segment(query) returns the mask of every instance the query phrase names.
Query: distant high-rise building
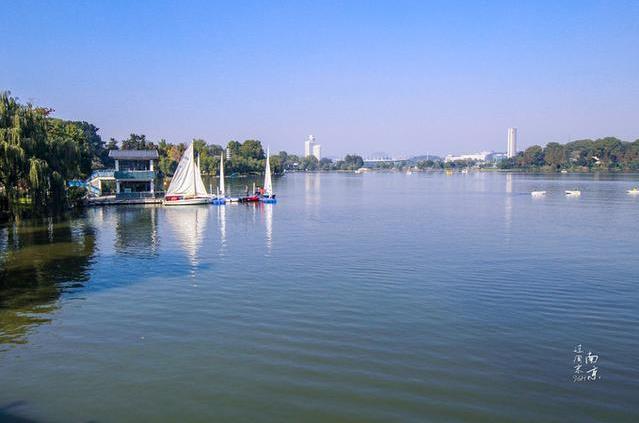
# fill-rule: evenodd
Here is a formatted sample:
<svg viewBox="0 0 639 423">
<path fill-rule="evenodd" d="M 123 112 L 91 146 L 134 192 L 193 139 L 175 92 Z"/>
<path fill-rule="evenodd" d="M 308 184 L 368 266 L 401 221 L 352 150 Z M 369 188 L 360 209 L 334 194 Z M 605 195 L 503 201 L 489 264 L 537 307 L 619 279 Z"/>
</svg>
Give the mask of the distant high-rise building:
<svg viewBox="0 0 639 423">
<path fill-rule="evenodd" d="M 319 144 L 315 144 L 313 147 L 312 155 L 316 157 L 318 161 L 321 159 L 321 145 Z"/>
<path fill-rule="evenodd" d="M 226 154 L 226 159 L 229 160 L 231 159 L 231 150 L 228 148 L 227 147 L 225 154 L 226 152 L 225 156 Z"/>
<path fill-rule="evenodd" d="M 305 142 L 305 157 L 314 156 L 319 160 L 320 160 L 321 156 L 321 146 L 315 142 L 315 138 L 313 135 L 309 135 L 306 141 Z"/>
<path fill-rule="evenodd" d="M 517 128 L 510 128 L 509 127 L 508 132 L 507 156 L 509 158 L 515 157 L 517 154 Z"/>
</svg>

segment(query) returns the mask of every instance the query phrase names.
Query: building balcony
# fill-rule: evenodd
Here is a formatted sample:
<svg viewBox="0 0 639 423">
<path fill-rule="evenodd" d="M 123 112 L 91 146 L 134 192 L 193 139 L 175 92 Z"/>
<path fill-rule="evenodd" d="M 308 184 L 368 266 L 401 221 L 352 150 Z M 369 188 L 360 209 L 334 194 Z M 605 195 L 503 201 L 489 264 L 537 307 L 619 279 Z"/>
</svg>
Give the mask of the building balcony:
<svg viewBox="0 0 639 423">
<path fill-rule="evenodd" d="M 114 171 L 114 178 L 119 181 L 120 180 L 151 180 L 155 179 L 157 174 L 156 171 L 144 170 L 140 171 L 132 170 L 128 170 L 124 171 Z"/>
</svg>

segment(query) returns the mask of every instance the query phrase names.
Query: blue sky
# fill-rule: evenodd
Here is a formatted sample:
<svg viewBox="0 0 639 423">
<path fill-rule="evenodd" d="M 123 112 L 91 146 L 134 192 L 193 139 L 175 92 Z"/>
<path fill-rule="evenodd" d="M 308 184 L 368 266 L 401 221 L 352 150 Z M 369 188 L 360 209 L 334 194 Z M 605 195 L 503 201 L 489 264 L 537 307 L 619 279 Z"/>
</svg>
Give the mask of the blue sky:
<svg viewBox="0 0 639 423">
<path fill-rule="evenodd" d="M 95 1 L 57 2 L 4 1 L 0 18 L 0 89 L 8 89 L 19 98 L 55 108 L 58 117 L 90 121 L 100 127 L 103 138 L 125 138 L 131 131 L 176 142 L 199 138 L 224 145 L 230 139 L 258 138 L 275 149 L 301 153 L 306 136 L 313 133 L 327 155 L 338 156 L 348 152 L 431 153 L 457 153 L 484 149 L 505 150 L 507 127 L 519 127 L 521 146 L 581 138 L 614 135 L 627 140 L 639 139 L 639 1 L 479 2 L 455 1 L 430 2 L 422 1 L 160 2 Z"/>
</svg>

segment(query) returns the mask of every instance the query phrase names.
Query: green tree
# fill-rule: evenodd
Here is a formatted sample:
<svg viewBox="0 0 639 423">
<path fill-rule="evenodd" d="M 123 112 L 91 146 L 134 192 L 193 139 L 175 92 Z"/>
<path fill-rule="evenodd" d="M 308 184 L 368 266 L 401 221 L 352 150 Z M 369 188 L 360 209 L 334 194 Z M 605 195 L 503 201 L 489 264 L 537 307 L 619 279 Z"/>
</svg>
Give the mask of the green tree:
<svg viewBox="0 0 639 423">
<path fill-rule="evenodd" d="M 528 148 L 524 151 L 523 158 L 523 164 L 526 166 L 540 166 L 544 164 L 544 156 L 542 147 L 538 145 L 535 145 Z"/>
<path fill-rule="evenodd" d="M 322 158 L 319 162 L 319 168 L 326 171 L 331 170 L 333 167 L 333 162 L 331 159 L 327 158 Z"/>
<path fill-rule="evenodd" d="M 51 109 L 20 104 L 9 92 L 1 92 L 0 97 L 0 209 L 3 213 L 18 217 L 23 209 L 31 214 L 41 214 L 62 209 L 66 204 L 65 180 L 86 176 L 90 172 L 92 159 L 87 136 L 83 128 L 73 123 L 50 118 Z"/>
<path fill-rule="evenodd" d="M 552 142 L 547 144 L 544 150 L 544 160 L 547 165 L 552 167 L 556 169 L 565 163 L 566 159 L 564 146 L 556 142 Z"/>
<path fill-rule="evenodd" d="M 244 157 L 260 160 L 265 158 L 265 154 L 260 141 L 256 140 L 247 140 L 242 143 L 239 152 Z"/>
<path fill-rule="evenodd" d="M 131 133 L 128 139 L 121 141 L 121 148 L 124 150 L 151 150 L 157 148 L 153 143 L 147 140 L 145 134 L 139 134 Z"/>
</svg>

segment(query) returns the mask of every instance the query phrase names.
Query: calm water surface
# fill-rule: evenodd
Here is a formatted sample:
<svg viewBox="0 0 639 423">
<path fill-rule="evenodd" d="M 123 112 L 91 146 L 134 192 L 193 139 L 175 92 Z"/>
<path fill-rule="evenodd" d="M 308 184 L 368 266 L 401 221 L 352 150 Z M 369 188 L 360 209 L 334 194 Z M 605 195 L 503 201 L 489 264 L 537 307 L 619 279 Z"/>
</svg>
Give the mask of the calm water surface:
<svg viewBox="0 0 639 423">
<path fill-rule="evenodd" d="M 237 205 L 172 208 L 154 207 L 110 207 L 90 209 L 77 218 L 0 227 L 0 420 L 21 419 L 40 421 L 415 421 L 592 421 L 639 422 L 639 199 L 625 193 L 639 179 L 635 176 L 560 175 L 545 176 L 481 173 L 468 175 L 418 174 L 292 174 L 275 181 L 278 205 Z M 598 381 L 572 383 L 575 345 L 598 354 Z M 583 189 L 581 198 L 564 198 L 563 189 Z M 547 189 L 547 198 L 532 199 L 529 191 Z"/>
</svg>

